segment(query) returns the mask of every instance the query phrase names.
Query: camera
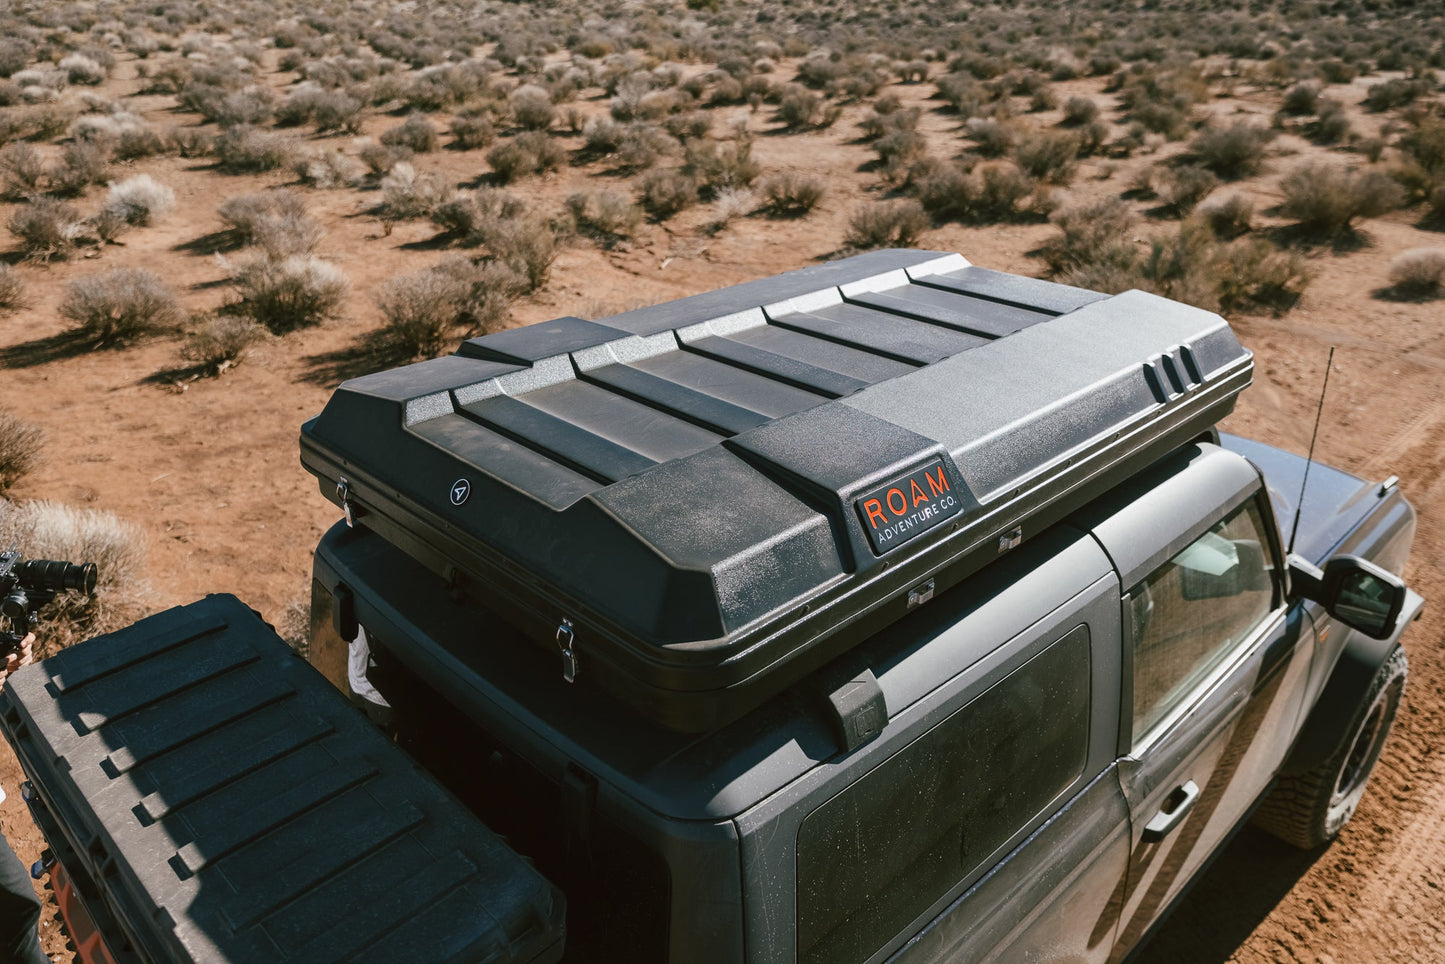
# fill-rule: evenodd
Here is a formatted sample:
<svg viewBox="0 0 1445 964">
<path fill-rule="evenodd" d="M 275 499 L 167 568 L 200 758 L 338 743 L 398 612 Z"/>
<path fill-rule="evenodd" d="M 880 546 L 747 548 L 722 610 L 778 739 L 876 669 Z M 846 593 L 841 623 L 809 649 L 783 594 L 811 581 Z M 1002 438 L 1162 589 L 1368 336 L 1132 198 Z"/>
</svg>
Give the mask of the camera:
<svg viewBox="0 0 1445 964">
<path fill-rule="evenodd" d="M 26 636 L 36 627 L 36 612 L 61 592 L 81 592 L 89 595 L 94 593 L 98 575 L 97 567 L 92 563 L 79 564 L 55 560 L 26 559 L 13 548 L 0 554 L 0 627 L 8 625 L 8 630 L 0 628 L 0 657 L 18 651 Z"/>
</svg>

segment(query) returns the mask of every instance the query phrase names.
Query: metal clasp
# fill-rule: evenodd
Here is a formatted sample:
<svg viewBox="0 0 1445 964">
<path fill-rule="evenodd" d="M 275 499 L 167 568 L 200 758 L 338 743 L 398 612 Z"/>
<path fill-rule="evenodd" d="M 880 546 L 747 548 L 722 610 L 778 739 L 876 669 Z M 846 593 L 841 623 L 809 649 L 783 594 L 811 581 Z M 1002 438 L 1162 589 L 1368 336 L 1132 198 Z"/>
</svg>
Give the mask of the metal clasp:
<svg viewBox="0 0 1445 964">
<path fill-rule="evenodd" d="M 929 601 L 933 598 L 935 590 L 935 581 L 931 579 L 910 590 L 907 601 L 907 608 L 911 610 Z"/>
<path fill-rule="evenodd" d="M 350 493 L 349 482 L 344 478 L 340 478 L 337 483 L 336 490 L 336 495 L 344 516 L 348 528 L 355 528 L 355 516 L 353 506 L 350 500 Z"/>
<path fill-rule="evenodd" d="M 1003 554 L 1016 548 L 1022 543 L 1023 538 L 1022 526 L 1017 526 L 1006 533 L 1000 536 L 998 547 L 998 553 Z"/>
<path fill-rule="evenodd" d="M 574 683 L 579 670 L 577 655 L 574 648 L 575 644 L 575 632 L 572 622 L 564 617 L 559 624 L 555 637 L 562 656 L 563 672 L 563 678 L 568 683 Z"/>
</svg>

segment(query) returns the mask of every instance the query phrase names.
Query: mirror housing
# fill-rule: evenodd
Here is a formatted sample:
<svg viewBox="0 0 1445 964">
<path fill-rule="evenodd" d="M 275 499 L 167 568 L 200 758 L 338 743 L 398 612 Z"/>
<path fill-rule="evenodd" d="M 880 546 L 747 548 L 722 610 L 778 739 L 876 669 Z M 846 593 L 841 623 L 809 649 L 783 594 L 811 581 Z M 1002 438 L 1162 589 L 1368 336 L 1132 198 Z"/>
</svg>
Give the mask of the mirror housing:
<svg viewBox="0 0 1445 964">
<path fill-rule="evenodd" d="M 1407 596 L 1407 590 L 1401 578 L 1358 556 L 1342 555 L 1331 558 L 1322 570 L 1294 554 L 1288 560 L 1293 593 L 1318 603 L 1335 619 L 1374 639 L 1388 639 L 1397 632 Z"/>
</svg>

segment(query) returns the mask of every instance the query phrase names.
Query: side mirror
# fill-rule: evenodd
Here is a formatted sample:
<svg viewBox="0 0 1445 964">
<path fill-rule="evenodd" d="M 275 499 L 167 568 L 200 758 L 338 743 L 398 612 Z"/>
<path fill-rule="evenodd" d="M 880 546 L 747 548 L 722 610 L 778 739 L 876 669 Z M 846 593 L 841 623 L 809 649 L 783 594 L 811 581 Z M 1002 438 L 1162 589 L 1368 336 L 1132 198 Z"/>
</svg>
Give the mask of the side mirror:
<svg viewBox="0 0 1445 964">
<path fill-rule="evenodd" d="M 1386 639 L 1396 633 L 1408 590 L 1399 578 L 1374 564 L 1356 556 L 1343 555 L 1330 559 L 1323 571 L 1294 555 L 1290 559 L 1292 586 L 1299 595 L 1321 604 L 1333 618 L 1373 638 Z"/>
</svg>

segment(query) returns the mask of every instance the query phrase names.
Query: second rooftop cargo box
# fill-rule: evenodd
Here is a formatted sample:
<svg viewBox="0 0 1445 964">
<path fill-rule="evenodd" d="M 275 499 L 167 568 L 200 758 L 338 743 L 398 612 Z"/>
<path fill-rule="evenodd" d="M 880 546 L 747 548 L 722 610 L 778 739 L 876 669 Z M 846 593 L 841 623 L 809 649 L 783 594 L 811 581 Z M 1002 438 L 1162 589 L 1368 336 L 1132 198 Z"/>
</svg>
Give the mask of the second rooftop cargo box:
<svg viewBox="0 0 1445 964">
<path fill-rule="evenodd" d="M 556 652 L 559 677 L 603 688 L 651 719 L 680 730 L 708 730 L 736 717 L 1221 419 L 1251 380 L 1252 358 L 1219 316 L 1138 291 L 1114 297 L 970 266 L 960 255 L 886 250 L 594 321 L 565 318 L 468 341 L 455 355 L 347 381 L 302 432 L 302 461 L 355 524 L 371 528 Z"/>
</svg>

